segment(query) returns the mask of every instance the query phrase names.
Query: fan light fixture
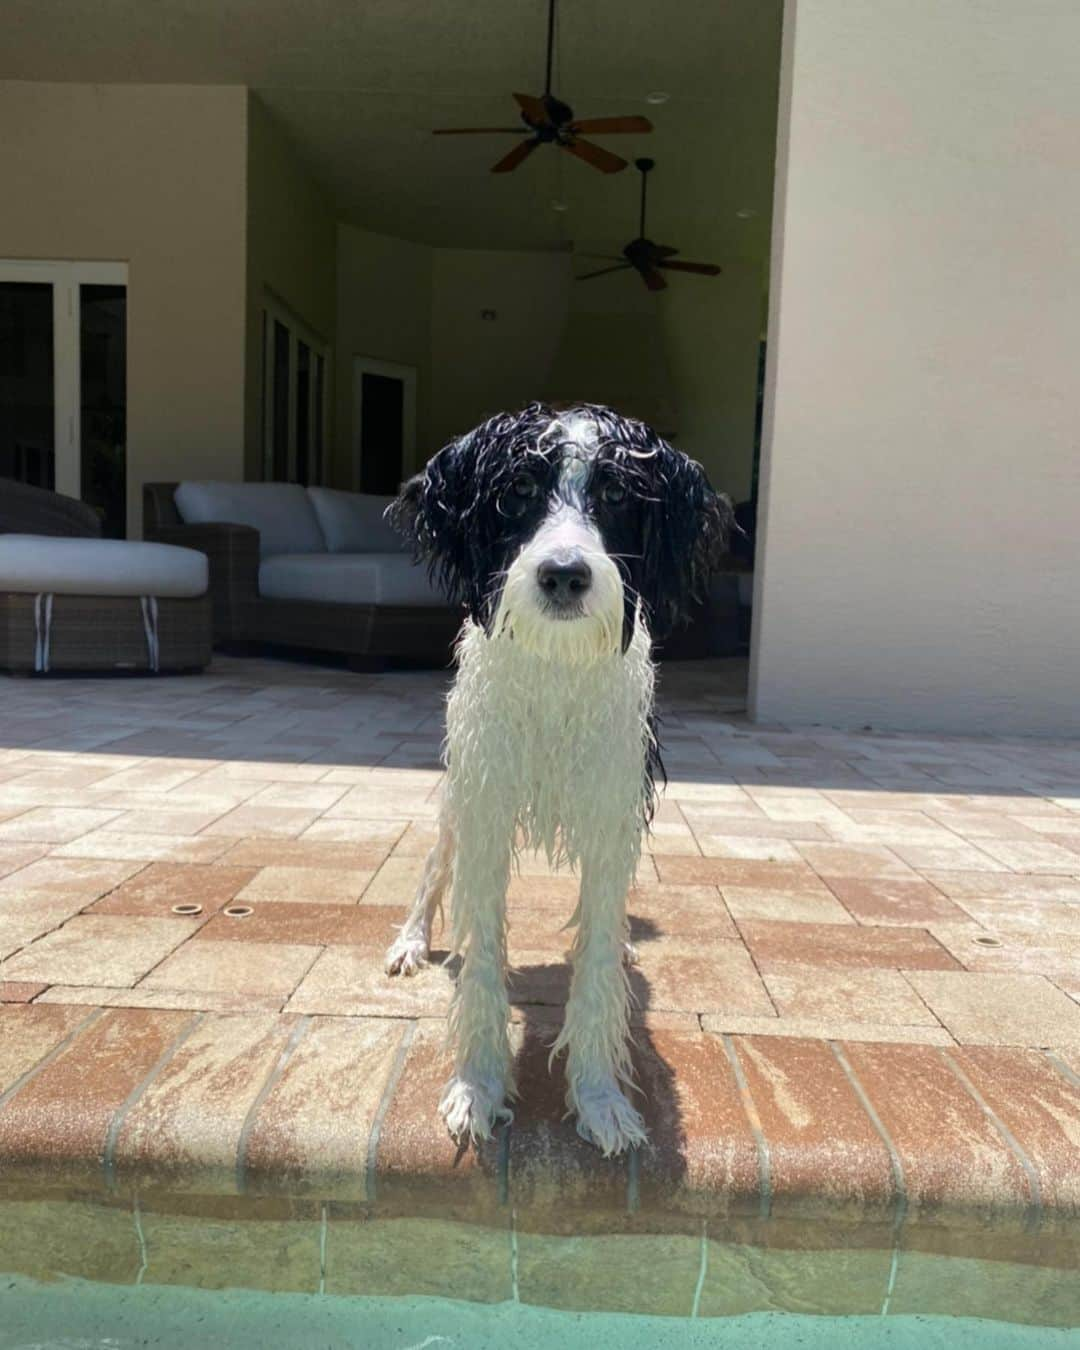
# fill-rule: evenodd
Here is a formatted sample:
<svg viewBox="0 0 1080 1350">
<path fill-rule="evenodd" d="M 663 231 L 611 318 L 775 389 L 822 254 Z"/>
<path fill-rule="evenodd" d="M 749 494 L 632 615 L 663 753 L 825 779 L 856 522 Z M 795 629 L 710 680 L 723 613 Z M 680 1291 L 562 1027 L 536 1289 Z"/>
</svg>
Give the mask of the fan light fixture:
<svg viewBox="0 0 1080 1350">
<path fill-rule="evenodd" d="M 638 237 L 630 241 L 623 249 L 621 258 L 605 255 L 581 255 L 604 259 L 613 265 L 576 277 L 581 281 L 619 271 L 633 269 L 641 276 L 647 288 L 652 291 L 666 289 L 667 283 L 660 268 L 706 276 L 715 276 L 721 272 L 721 267 L 712 264 L 674 260 L 680 250 L 655 243 L 645 235 L 647 178 L 655 166 L 655 160 L 641 157 L 634 162 L 641 174 L 641 193 Z"/>
<path fill-rule="evenodd" d="M 511 172 L 541 144 L 552 144 L 605 173 L 616 173 L 628 167 L 628 161 L 585 138 L 583 134 L 640 134 L 652 132 L 652 124 L 643 116 L 620 116 L 576 120 L 572 108 L 553 95 L 551 89 L 554 46 L 555 0 L 549 0 L 545 90 L 540 97 L 517 93 L 512 95 L 519 107 L 523 127 L 492 127 L 436 129 L 434 135 L 490 134 L 503 133 L 528 137 L 492 166 L 491 173 Z"/>
</svg>

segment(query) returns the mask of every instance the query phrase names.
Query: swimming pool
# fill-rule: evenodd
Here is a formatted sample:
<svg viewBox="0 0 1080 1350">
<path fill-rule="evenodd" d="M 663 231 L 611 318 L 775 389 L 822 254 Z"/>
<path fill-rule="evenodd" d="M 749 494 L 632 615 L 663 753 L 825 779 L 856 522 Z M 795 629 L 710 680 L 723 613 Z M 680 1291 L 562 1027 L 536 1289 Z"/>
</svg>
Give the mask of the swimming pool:
<svg viewBox="0 0 1080 1350">
<path fill-rule="evenodd" d="M 427 1298 L 393 1299 L 184 1289 L 155 1286 L 121 1287 L 71 1281 L 47 1285 L 20 1277 L 0 1278 L 0 1350 L 129 1350 L 149 1344 L 161 1350 L 190 1350 L 194 1347 L 219 1346 L 237 1350 L 295 1350 L 296 1346 L 332 1350 L 575 1350 L 823 1350 L 1051 1350 L 1074 1350 L 1080 1343 L 1080 1330 L 1022 1326 L 983 1319 L 921 1316 L 831 1317 L 762 1312 L 727 1318 L 665 1318 L 606 1313 L 569 1313 L 510 1302 L 486 1305 Z"/>
<path fill-rule="evenodd" d="M 143 1345 L 179 1350 L 210 1346 L 283 1350 L 363 1346 L 367 1350 L 472 1350 L 649 1348 L 739 1350 L 831 1347 L 903 1350 L 942 1347 L 1080 1348 L 1080 1281 L 1073 1225 L 908 1228 L 768 1219 L 749 1226 L 732 1217 L 700 1220 L 698 1231 L 648 1232 L 626 1215 L 620 1231 L 603 1230 L 602 1215 L 573 1212 L 561 1233 L 535 1226 L 514 1208 L 485 1224 L 418 1215 L 382 1215 L 371 1206 L 277 1198 L 116 1192 L 109 1197 L 50 1192 L 0 1198 L 0 1350 L 120 1350 Z"/>
</svg>

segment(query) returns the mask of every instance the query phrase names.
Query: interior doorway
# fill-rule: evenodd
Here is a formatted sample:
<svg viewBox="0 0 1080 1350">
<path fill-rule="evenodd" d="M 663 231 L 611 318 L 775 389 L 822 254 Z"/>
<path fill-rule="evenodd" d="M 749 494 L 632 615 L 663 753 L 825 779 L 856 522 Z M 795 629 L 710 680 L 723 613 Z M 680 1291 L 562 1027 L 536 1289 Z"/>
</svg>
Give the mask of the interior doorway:
<svg viewBox="0 0 1080 1350">
<path fill-rule="evenodd" d="M 382 495 L 396 494 L 402 481 L 413 466 L 416 441 L 416 396 L 417 372 L 415 367 L 360 357 L 354 359 L 353 390 L 353 482 L 358 491 Z"/>
<path fill-rule="evenodd" d="M 0 476 L 81 498 L 100 511 L 105 537 L 122 538 L 126 531 L 126 438 L 127 264 L 119 263 L 0 260 Z"/>
</svg>

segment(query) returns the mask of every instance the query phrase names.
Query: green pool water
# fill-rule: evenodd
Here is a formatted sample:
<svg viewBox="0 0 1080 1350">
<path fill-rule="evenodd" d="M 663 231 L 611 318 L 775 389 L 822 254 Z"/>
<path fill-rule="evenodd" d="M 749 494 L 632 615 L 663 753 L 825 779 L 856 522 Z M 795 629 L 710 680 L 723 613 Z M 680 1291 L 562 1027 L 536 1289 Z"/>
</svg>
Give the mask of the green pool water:
<svg viewBox="0 0 1080 1350">
<path fill-rule="evenodd" d="M 101 1285 L 72 1280 L 43 1284 L 22 1277 L 0 1276 L 0 1350 L 132 1350 L 136 1347 L 157 1347 L 161 1350 L 354 1350 L 758 1350 L 1014 1350 L 1080 1350 L 1080 1330 L 1021 1326 L 969 1317 L 831 1317 L 770 1313 L 698 1320 L 599 1313 L 569 1313 L 512 1303 L 484 1305 L 429 1298 L 393 1299 L 203 1290 L 146 1285 L 135 1287 Z"/>
</svg>

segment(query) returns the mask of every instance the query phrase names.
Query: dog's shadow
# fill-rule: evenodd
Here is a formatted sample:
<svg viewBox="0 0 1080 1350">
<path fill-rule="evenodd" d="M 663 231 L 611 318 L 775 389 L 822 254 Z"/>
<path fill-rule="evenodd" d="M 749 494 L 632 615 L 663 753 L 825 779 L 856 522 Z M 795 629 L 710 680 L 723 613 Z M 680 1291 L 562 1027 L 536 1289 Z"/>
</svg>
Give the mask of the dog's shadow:
<svg viewBox="0 0 1080 1350">
<path fill-rule="evenodd" d="M 583 1162 L 600 1155 L 582 1145 L 566 1107 L 565 1054 L 549 1060 L 551 1049 L 563 1024 L 572 975 L 570 961 L 553 956 L 549 961 L 511 965 L 507 983 L 513 1019 L 517 1025 L 515 1075 L 518 1094 L 511 1131 L 516 1135 L 543 1132 L 545 1154 L 553 1146 L 578 1155 Z M 673 1032 L 653 1030 L 646 1022 L 651 1003 L 651 986 L 641 967 L 634 963 L 627 968 L 632 1010 L 631 1041 L 634 1082 L 627 1095 L 645 1119 L 650 1141 L 639 1150 L 633 1150 L 621 1160 L 627 1171 L 630 1202 L 633 1206 L 639 1177 L 662 1175 L 664 1185 L 676 1184 L 686 1173 L 686 1141 L 673 1066 L 669 1061 Z M 662 935 L 654 921 L 643 916 L 630 915 L 631 944 L 644 946 Z M 446 972 L 456 979 L 461 963 L 456 959 L 446 962 Z M 432 953 L 433 962 L 446 954 Z M 469 1149 L 463 1145 L 458 1160 Z"/>
</svg>

